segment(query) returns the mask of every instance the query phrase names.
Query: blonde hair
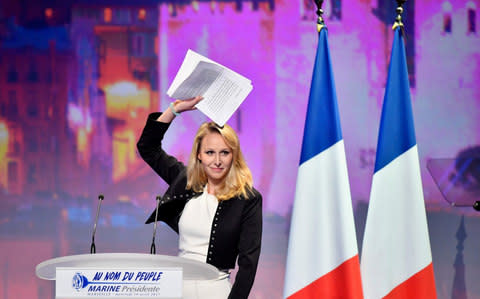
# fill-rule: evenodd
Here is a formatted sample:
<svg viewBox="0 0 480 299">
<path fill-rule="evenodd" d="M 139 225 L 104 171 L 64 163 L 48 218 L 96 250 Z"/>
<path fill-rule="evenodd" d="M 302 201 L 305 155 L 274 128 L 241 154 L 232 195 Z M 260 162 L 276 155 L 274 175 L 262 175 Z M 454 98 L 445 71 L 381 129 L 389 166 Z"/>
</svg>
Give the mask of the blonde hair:
<svg viewBox="0 0 480 299">
<path fill-rule="evenodd" d="M 227 124 L 221 127 L 212 122 L 206 122 L 201 125 L 196 134 L 192 148 L 187 168 L 187 189 L 191 189 L 196 192 L 202 192 L 204 187 L 207 183 L 207 176 L 198 158 L 202 140 L 208 133 L 216 133 L 221 135 L 227 145 L 232 151 L 232 164 L 220 187 L 216 189 L 215 197 L 220 201 L 229 199 L 238 196 L 243 196 L 246 200 L 252 195 L 253 183 L 251 172 L 246 163 L 240 148 L 240 143 L 237 135 L 233 129 Z"/>
</svg>

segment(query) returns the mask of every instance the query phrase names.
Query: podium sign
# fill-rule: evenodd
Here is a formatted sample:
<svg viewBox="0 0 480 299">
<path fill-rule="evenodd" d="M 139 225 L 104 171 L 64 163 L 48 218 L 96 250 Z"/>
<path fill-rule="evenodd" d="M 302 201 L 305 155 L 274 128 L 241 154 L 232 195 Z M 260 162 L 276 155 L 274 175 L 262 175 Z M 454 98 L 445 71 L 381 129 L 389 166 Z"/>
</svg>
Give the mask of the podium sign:
<svg viewBox="0 0 480 299">
<path fill-rule="evenodd" d="M 118 299 L 133 298 L 162 298 L 176 299 L 182 297 L 183 282 L 194 280 L 204 281 L 217 279 L 219 274 L 218 269 L 211 265 L 206 263 L 180 257 L 161 255 L 130 253 L 99 253 L 95 254 L 87 254 L 58 257 L 44 261 L 36 266 L 36 274 L 40 279 L 56 280 L 56 298 L 60 299 L 81 298 L 114 298 Z"/>
<path fill-rule="evenodd" d="M 83 298 L 172 298 L 182 298 L 182 286 L 183 280 L 182 269 L 178 267 L 174 268 L 117 268 L 86 268 L 56 267 L 56 299 Z"/>
</svg>

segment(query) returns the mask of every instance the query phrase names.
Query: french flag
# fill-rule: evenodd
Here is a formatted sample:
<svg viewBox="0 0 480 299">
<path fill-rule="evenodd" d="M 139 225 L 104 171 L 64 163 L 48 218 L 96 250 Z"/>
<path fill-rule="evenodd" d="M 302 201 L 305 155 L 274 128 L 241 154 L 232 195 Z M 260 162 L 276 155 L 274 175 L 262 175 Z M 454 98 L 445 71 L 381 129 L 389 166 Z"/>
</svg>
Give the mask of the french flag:
<svg viewBox="0 0 480 299">
<path fill-rule="evenodd" d="M 289 237 L 284 292 L 284 297 L 289 299 L 326 298 L 359 299 L 363 298 L 357 244 L 343 138 L 341 131 L 334 80 L 331 66 L 326 27 L 319 31 L 319 40 L 310 92 L 299 168 Z"/>
<path fill-rule="evenodd" d="M 426 299 L 436 298 L 436 292 L 430 245 L 417 148 L 412 111 L 404 43 L 401 28 L 397 26 L 395 30 L 387 82 L 382 111 L 375 165 L 361 256 L 361 269 L 365 299 L 385 298 L 389 299 L 404 298 Z"/>
</svg>

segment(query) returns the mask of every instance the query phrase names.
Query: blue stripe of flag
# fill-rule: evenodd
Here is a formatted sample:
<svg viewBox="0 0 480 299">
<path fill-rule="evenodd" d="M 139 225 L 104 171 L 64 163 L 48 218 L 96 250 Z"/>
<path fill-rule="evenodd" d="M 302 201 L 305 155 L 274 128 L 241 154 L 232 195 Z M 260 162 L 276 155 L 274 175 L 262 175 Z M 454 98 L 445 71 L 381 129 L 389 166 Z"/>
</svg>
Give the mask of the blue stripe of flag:
<svg viewBox="0 0 480 299">
<path fill-rule="evenodd" d="M 342 139 L 334 79 L 332 71 L 330 55 L 328 43 L 327 30 L 324 29 L 320 31 L 311 85 L 305 125 L 300 163 L 301 164 L 328 148 Z"/>
<path fill-rule="evenodd" d="M 387 82 L 383 104 L 379 133 L 375 166 L 375 173 L 416 144 L 415 134 L 412 110 L 409 84 L 404 42 L 400 28 L 398 26 L 395 30 Z"/>
</svg>

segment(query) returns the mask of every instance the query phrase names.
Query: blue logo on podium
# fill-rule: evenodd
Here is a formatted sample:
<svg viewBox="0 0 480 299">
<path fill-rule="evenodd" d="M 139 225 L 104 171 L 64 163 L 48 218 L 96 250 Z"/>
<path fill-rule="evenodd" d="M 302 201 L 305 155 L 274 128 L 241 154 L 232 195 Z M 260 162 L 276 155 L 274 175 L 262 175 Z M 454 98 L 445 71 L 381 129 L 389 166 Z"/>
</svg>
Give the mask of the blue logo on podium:
<svg viewBox="0 0 480 299">
<path fill-rule="evenodd" d="M 80 273 L 77 272 L 73 277 L 72 280 L 72 287 L 78 291 L 81 289 L 86 287 L 89 283 L 87 277 L 86 277 Z"/>
</svg>

